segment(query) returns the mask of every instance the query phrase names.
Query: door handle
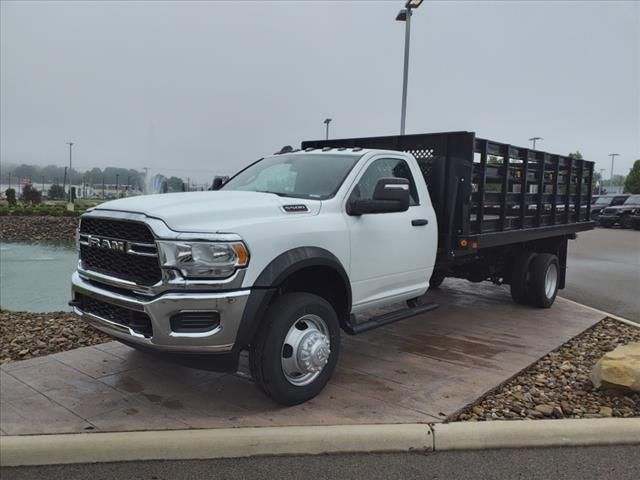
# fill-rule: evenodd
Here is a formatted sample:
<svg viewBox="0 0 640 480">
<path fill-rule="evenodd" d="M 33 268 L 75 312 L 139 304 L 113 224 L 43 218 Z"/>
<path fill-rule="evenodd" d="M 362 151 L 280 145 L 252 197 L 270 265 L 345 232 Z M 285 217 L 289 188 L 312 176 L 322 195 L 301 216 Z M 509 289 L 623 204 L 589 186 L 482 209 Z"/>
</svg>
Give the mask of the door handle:
<svg viewBox="0 0 640 480">
<path fill-rule="evenodd" d="M 428 220 L 426 219 L 413 219 L 411 222 L 412 226 L 424 226 L 428 224 Z"/>
</svg>

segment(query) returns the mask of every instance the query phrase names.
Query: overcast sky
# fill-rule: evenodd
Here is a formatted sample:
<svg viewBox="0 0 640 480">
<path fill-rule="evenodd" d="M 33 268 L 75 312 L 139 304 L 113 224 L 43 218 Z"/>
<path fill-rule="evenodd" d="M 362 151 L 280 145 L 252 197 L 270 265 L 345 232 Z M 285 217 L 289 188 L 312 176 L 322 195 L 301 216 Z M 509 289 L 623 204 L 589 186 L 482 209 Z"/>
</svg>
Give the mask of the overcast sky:
<svg viewBox="0 0 640 480">
<path fill-rule="evenodd" d="M 160 172 L 208 179 L 214 174 L 228 174 L 263 155 L 272 153 L 284 145 L 324 136 L 323 118 L 332 116 L 331 137 L 390 135 L 399 132 L 404 24 L 394 20 L 404 1 L 169 2 L 165 1 L 46 2 L 3 1 L 1 5 L 1 134 L 0 159 L 3 163 L 64 164 L 68 161 L 67 141 L 74 141 L 74 167 L 81 169 L 111 165 L 134 168 L 150 167 Z M 473 130 L 481 137 L 526 146 L 531 136 L 545 137 L 537 148 L 563 154 L 579 149 L 586 158 L 609 170 L 608 153 L 619 153 L 614 173 L 627 173 L 634 159 L 640 158 L 640 2 L 550 1 L 437 2 L 426 0 L 413 16 L 408 104 L 407 133 L 455 130 Z"/>
</svg>

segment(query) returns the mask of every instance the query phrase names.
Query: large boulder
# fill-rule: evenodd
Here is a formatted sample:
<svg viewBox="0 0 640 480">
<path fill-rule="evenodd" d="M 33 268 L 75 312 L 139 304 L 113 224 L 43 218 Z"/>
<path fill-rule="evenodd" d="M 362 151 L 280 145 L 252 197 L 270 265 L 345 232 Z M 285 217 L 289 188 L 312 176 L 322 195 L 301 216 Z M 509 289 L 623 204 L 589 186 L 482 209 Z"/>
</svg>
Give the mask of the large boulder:
<svg viewBox="0 0 640 480">
<path fill-rule="evenodd" d="M 603 389 L 610 388 L 621 388 L 628 389 L 640 392 L 640 343 L 634 343 L 618 347 L 612 351 L 605 354 L 596 364 L 592 372 L 591 379 L 595 387 Z"/>
</svg>

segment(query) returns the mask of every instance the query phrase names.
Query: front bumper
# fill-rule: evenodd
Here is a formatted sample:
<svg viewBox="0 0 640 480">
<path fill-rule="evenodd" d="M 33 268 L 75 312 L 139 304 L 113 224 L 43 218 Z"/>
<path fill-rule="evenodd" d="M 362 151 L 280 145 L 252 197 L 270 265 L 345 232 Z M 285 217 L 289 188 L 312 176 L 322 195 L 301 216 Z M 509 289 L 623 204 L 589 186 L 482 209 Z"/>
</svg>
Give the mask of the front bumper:
<svg viewBox="0 0 640 480">
<path fill-rule="evenodd" d="M 250 292 L 248 289 L 213 293 L 168 292 L 149 300 L 122 294 L 98 285 L 75 272 L 72 277 L 72 293 L 74 312 L 96 328 L 127 343 L 155 351 L 191 354 L 207 354 L 228 353 L 232 351 Z M 88 297 L 94 300 L 134 312 L 142 312 L 149 317 L 152 328 L 152 335 L 144 335 L 127 326 L 125 321 L 104 318 L 94 313 L 83 311 L 77 300 L 81 296 Z M 193 312 L 214 311 L 219 314 L 220 322 L 218 326 L 210 331 L 193 333 L 173 332 L 171 326 L 171 317 L 182 312 Z"/>
<path fill-rule="evenodd" d="M 599 225 L 606 226 L 613 226 L 620 223 L 621 217 L 622 216 L 601 214 L 598 218 L 598 221 Z"/>
</svg>

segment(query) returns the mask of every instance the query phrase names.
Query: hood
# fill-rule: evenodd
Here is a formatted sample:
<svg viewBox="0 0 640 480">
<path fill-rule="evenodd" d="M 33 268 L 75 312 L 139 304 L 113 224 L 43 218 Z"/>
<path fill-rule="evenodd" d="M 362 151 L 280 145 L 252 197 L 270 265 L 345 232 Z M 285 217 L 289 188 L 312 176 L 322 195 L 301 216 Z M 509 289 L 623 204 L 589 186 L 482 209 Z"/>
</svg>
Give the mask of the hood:
<svg viewBox="0 0 640 480">
<path fill-rule="evenodd" d="M 312 216 L 318 214 L 321 206 L 321 201 L 283 197 L 268 193 L 236 191 L 206 191 L 200 192 L 173 193 L 139 196 L 116 200 L 101 204 L 94 210 L 105 211 L 116 211 L 138 213 L 163 220 L 170 229 L 180 232 L 223 233 L 233 232 L 234 228 L 247 223 L 268 222 L 298 216 Z"/>
</svg>

